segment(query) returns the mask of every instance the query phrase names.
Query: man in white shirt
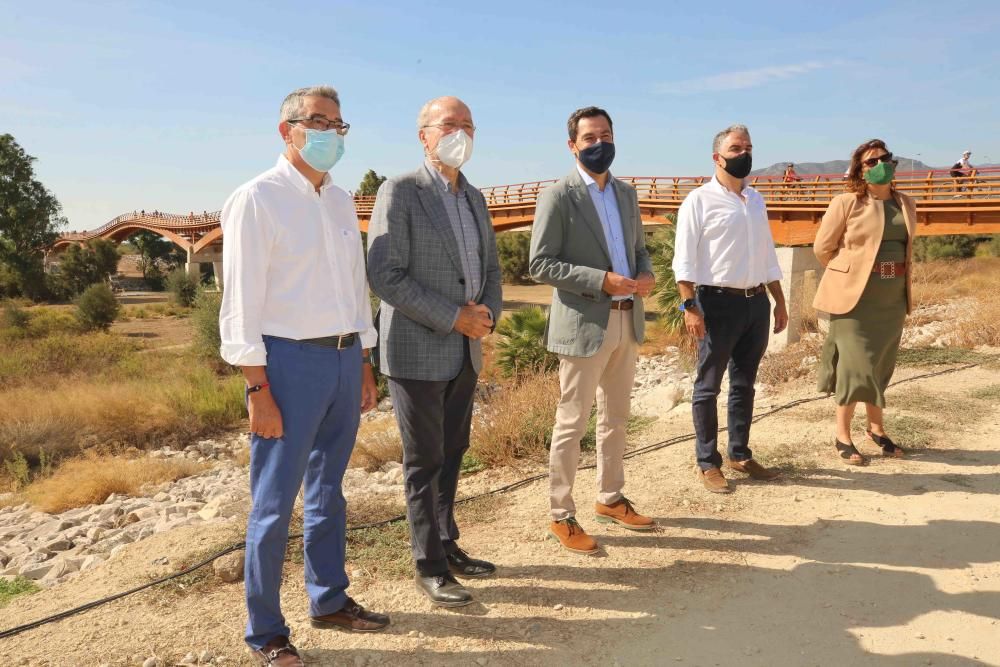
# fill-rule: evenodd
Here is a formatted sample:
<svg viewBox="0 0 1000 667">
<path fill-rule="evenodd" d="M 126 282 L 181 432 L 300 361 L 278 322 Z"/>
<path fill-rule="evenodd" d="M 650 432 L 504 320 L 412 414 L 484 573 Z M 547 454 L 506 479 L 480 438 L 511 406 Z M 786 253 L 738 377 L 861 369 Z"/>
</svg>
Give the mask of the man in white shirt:
<svg viewBox="0 0 1000 667">
<path fill-rule="evenodd" d="M 375 407 L 377 392 L 367 350 L 377 342 L 368 298 L 363 249 L 353 200 L 327 173 L 342 155 L 349 125 L 342 120 L 338 93 L 328 85 L 294 90 L 282 103 L 278 128 L 286 148 L 277 165 L 235 190 L 222 209 L 224 291 L 220 315 L 221 355 L 225 361 L 240 368 L 246 380 L 251 434 L 250 480 L 252 501 L 246 536 L 245 585 L 249 619 L 245 638 L 261 664 L 282 667 L 302 665 L 280 608 L 279 589 L 292 509 L 304 479 L 304 561 L 312 627 L 368 631 L 379 630 L 390 624 L 387 616 L 368 612 L 345 594 L 349 583 L 344 568 L 346 519 L 341 483 L 355 440 L 361 413 Z"/>
<path fill-rule="evenodd" d="M 757 369 L 767 346 L 770 311 L 766 290 L 774 297 L 774 334 L 787 327 L 788 317 L 780 282 L 781 274 L 762 196 L 744 182 L 752 167 L 752 146 L 748 129 L 742 125 L 734 125 L 718 133 L 713 142 L 714 179 L 690 193 L 679 209 L 673 268 L 682 300 L 686 330 L 699 340 L 699 357 L 692 404 L 696 436 L 697 474 L 709 492 L 728 493 L 732 490 L 721 471 L 722 460 L 718 450 L 717 400 L 724 372 L 729 368 L 728 429 L 728 467 L 762 480 L 774 479 L 779 474 L 755 462 L 748 444 Z"/>
</svg>

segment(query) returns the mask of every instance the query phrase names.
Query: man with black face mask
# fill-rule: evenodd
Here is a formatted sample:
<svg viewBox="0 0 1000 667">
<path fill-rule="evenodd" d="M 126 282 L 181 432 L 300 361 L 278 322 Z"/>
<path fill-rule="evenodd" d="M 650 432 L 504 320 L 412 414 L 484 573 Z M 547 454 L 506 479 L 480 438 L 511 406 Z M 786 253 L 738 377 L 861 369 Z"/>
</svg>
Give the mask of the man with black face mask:
<svg viewBox="0 0 1000 667">
<path fill-rule="evenodd" d="M 611 119 L 604 109 L 588 107 L 573 112 L 568 121 L 569 147 L 577 162 L 571 173 L 539 196 L 532 233 L 529 270 L 533 279 L 554 286 L 546 338 L 547 349 L 559 355 L 561 395 L 550 450 L 550 531 L 566 550 L 590 555 L 598 550 L 597 543 L 577 523 L 572 490 L 580 455 L 580 441 L 586 430 L 594 400 L 598 396 L 598 491 L 594 517 L 598 522 L 615 523 L 632 530 L 650 530 L 654 521 L 637 513 L 623 493 L 626 428 L 638 349 L 644 335 L 644 312 L 641 297 L 647 296 L 655 285 L 651 264 L 645 245 L 635 189 L 611 176 L 609 168 L 615 155 Z"/>
<path fill-rule="evenodd" d="M 697 475 L 709 492 L 728 493 L 732 490 L 721 471 L 722 459 L 718 451 L 717 400 L 724 372 L 729 368 L 728 428 L 728 467 L 759 480 L 773 480 L 779 474 L 755 461 L 748 444 L 757 370 L 768 343 L 770 306 L 766 291 L 774 297 L 774 334 L 787 327 L 788 317 L 780 282 L 781 274 L 762 196 L 744 182 L 752 168 L 752 145 L 747 127 L 735 124 L 716 134 L 713 145 L 714 179 L 690 193 L 679 209 L 673 266 L 681 298 L 686 330 L 699 341 L 699 356 L 692 403 L 696 435 Z"/>
</svg>

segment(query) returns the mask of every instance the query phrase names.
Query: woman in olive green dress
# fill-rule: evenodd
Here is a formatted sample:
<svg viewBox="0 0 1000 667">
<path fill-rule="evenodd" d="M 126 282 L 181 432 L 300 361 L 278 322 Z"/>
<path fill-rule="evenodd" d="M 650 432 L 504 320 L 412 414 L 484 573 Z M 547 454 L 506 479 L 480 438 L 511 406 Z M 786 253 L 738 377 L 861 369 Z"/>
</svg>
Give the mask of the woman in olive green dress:
<svg viewBox="0 0 1000 667">
<path fill-rule="evenodd" d="M 868 461 L 854 445 L 851 434 L 851 423 L 857 403 L 865 403 L 868 424 L 866 435 L 886 456 L 902 457 L 905 451 L 890 439 L 884 430 L 883 415 L 885 392 L 894 371 L 904 320 L 911 308 L 910 267 L 916 218 L 915 205 L 911 198 L 895 190 L 892 182 L 897 161 L 882 140 L 872 140 L 861 145 L 853 152 L 846 192 L 832 200 L 818 231 L 813 251 L 826 269 L 818 287 L 814 307 L 830 314 L 830 327 L 821 355 L 818 372 L 819 390 L 834 394 L 836 402 L 836 451 L 843 462 L 861 466 Z"/>
</svg>

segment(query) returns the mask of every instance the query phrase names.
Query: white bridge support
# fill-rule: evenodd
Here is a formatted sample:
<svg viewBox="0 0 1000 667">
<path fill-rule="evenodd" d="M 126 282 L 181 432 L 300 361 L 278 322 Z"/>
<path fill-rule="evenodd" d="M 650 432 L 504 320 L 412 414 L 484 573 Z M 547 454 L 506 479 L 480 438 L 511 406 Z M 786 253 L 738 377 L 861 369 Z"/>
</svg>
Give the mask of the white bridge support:
<svg viewBox="0 0 1000 667">
<path fill-rule="evenodd" d="M 805 303 L 807 296 L 805 277 L 807 272 L 815 270 L 817 284 L 824 270 L 815 257 L 812 246 L 805 247 L 777 247 L 777 255 L 782 274 L 781 286 L 785 296 L 789 318 L 788 327 L 778 335 L 771 335 L 768 351 L 776 351 L 799 340 L 804 308 L 811 308 L 811 303 Z M 773 309 L 771 321 L 773 332 Z"/>
<path fill-rule="evenodd" d="M 195 254 L 189 247 L 187 262 L 185 266 L 186 273 L 200 281 L 203 263 L 212 263 L 217 289 L 222 290 L 222 247 L 220 243 L 206 248 Z"/>
</svg>

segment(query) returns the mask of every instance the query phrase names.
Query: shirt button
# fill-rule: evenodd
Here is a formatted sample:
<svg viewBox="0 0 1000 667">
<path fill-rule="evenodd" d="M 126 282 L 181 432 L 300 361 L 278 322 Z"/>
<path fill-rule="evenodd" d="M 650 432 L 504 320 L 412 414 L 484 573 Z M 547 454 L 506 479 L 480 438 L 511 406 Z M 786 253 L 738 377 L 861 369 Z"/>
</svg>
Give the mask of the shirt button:
<svg viewBox="0 0 1000 667">
<path fill-rule="evenodd" d="M 460 283 L 458 284 L 465 285 L 466 283 L 466 282 L 464 278 L 460 278 L 458 282 Z"/>
</svg>

